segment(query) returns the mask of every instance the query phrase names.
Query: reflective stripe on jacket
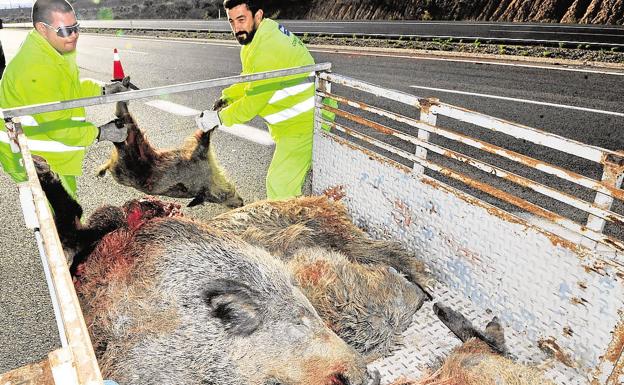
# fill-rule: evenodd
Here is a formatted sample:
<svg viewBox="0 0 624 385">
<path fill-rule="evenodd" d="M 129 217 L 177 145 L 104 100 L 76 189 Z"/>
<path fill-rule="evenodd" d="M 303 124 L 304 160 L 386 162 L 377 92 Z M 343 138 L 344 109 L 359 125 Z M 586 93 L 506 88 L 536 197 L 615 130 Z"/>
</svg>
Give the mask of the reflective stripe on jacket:
<svg viewBox="0 0 624 385">
<path fill-rule="evenodd" d="M 314 94 L 314 83 L 309 74 L 299 74 L 290 76 L 246 83 L 236 84 L 223 90 L 222 96 L 230 104 L 219 113 L 222 123 L 227 126 L 239 123 L 246 123 L 258 115 L 264 118 L 273 137 L 277 139 L 285 135 L 298 135 L 311 133 L 313 128 Z M 271 19 L 263 19 L 259 26 L 251 43 L 242 47 L 241 51 L 242 75 L 314 64 L 314 60 L 299 38 Z"/>
<path fill-rule="evenodd" d="M 16 55 L 8 64 L 0 82 L 0 108 L 8 108 L 101 95 L 101 86 L 91 81 L 80 81 L 75 52 L 64 54 L 58 53 L 34 28 L 28 35 Z M 23 131 L 29 139 L 30 148 L 33 154 L 41 156 L 47 160 L 52 170 L 62 175 L 80 175 L 86 147 L 94 142 L 98 133 L 98 128 L 85 120 L 85 108 L 75 108 L 66 110 L 44 113 L 22 118 Z M 0 165 L 18 182 L 26 180 L 26 174 L 21 162 L 21 155 L 12 153 L 4 125 L 0 129 Z"/>
</svg>

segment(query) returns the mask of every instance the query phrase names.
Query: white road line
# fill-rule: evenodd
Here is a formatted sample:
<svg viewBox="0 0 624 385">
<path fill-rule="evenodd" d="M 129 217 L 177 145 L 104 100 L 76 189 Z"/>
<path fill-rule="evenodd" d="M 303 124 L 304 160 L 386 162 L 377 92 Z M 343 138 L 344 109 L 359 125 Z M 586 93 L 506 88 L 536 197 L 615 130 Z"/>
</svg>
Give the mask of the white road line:
<svg viewBox="0 0 624 385">
<path fill-rule="evenodd" d="M 376 56 L 383 57 L 402 58 L 420 60 L 441 61 L 492 65 L 518 67 L 529 68 L 553 70 L 575 72 L 590 73 L 607 75 L 624 76 L 624 72 L 605 71 L 589 69 L 573 68 L 558 66 L 535 65 L 529 64 L 523 64 L 504 62 L 478 60 L 462 59 L 458 59 L 435 57 L 415 56 L 390 53 L 376 52 L 363 52 L 347 50 L 333 49 L 318 49 L 310 48 L 309 51 L 314 52 L 362 56 Z"/>
<path fill-rule="evenodd" d="M 195 116 L 199 115 L 201 111 L 193 109 L 189 107 L 174 103 L 169 101 L 163 100 L 153 100 L 144 103 L 150 106 L 172 114 L 180 116 Z"/>
<path fill-rule="evenodd" d="M 481 97 L 525 103 L 539 105 L 582 111 L 624 117 L 624 113 L 595 109 L 574 106 L 552 103 L 523 99 L 506 97 L 494 95 L 477 93 L 430 87 L 411 85 L 411 88 L 421 89 L 449 93 L 465 95 Z"/>
<path fill-rule="evenodd" d="M 273 145 L 274 142 L 271 136 L 268 132 L 248 125 L 240 124 L 236 124 L 230 127 L 219 126 L 218 129 L 229 134 L 263 145 L 268 146 Z M 164 100 L 153 100 L 145 103 L 147 105 L 175 115 L 188 117 L 193 116 L 198 116 L 201 111 L 182 105 Z"/>
<path fill-rule="evenodd" d="M 148 55 L 149 53 L 147 52 L 139 51 L 128 49 L 122 48 L 118 48 L 118 50 L 120 54 L 125 53 L 133 53 L 137 54 Z M 102 50 L 110 51 L 112 55 L 112 48 L 109 47 L 93 46 L 89 48 L 92 48 Z"/>
<path fill-rule="evenodd" d="M 537 65 L 502 62 L 478 60 L 456 59 L 437 57 L 431 57 L 417 56 L 402 54 L 378 52 L 366 52 L 338 49 L 328 49 L 316 48 L 309 46 L 308 48 L 310 52 L 315 52 L 333 54 L 380 57 L 405 58 L 404 59 L 456 62 L 465 63 L 484 64 L 516 67 L 542 69 L 574 72 L 589 73 L 607 75 L 624 76 L 624 72 L 574 68 L 559 66 L 555 66 Z M 161 42 L 165 41 L 183 44 L 208 45 L 223 46 L 229 48 L 236 49 L 240 47 L 239 43 L 195 41 L 188 41 L 169 39 L 155 39 L 135 37 L 127 37 L 99 36 L 99 38 L 134 40 L 157 42 Z"/>
</svg>

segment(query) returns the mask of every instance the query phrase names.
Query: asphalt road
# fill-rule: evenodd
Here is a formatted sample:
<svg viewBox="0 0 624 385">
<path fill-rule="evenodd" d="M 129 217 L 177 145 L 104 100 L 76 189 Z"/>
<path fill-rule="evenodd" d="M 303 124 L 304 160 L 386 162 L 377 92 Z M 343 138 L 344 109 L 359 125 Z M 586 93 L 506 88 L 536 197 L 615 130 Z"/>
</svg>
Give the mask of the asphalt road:
<svg viewBox="0 0 624 385">
<path fill-rule="evenodd" d="M 300 34 L 331 34 L 339 36 L 368 35 L 394 37 L 398 36 L 419 38 L 462 39 L 468 41 L 479 39 L 483 41 L 490 40 L 495 42 L 535 44 L 542 43 L 578 45 L 597 44 L 608 47 L 624 47 L 624 27 L 615 25 L 587 25 L 536 23 L 453 22 L 441 21 L 322 21 L 300 20 L 279 20 L 291 31 Z M 86 27 L 111 28 L 163 29 L 186 30 L 205 30 L 230 32 L 229 23 L 224 18 L 220 20 L 84 20 L 80 23 Z"/>
<path fill-rule="evenodd" d="M 404 54 L 369 54 L 365 52 L 312 48 L 316 62 L 332 62 L 334 72 L 421 96 L 435 96 L 446 102 L 555 133 L 584 142 L 616 150 L 624 149 L 624 71 L 566 68 L 561 66 L 525 65 L 469 60 L 455 60 L 425 56 L 411 56 Z M 0 210 L 3 216 L 0 227 L 0 372 L 40 359 L 59 344 L 50 303 L 33 237 L 24 227 L 15 187 L 6 175 L 0 174 Z M 240 71 L 239 48 L 234 42 L 207 42 L 96 36 L 84 34 L 79 43 L 79 63 L 82 76 L 106 80 L 111 76 L 113 48 L 119 48 L 125 71 L 139 87 L 144 88 L 235 75 Z M 264 175 L 272 153 L 272 147 L 257 145 L 217 131 L 214 143 L 217 154 L 223 167 L 236 184 L 243 199 L 250 201 L 264 198 Z M 91 146 L 84 167 L 84 176 L 79 179 L 79 194 L 87 215 L 101 204 L 120 204 L 131 198 L 141 196 L 137 191 L 117 185 L 109 175 L 100 180 L 94 176 L 95 170 L 109 155 L 111 144 L 102 143 Z M 129 107 L 157 147 L 177 147 L 194 129 L 192 119 L 164 113 L 139 101 L 133 101 Z M 200 92 L 170 95 L 167 100 L 199 110 L 208 108 L 219 94 L 219 88 Z M 7 58 L 14 56 L 27 31 L 4 29 L 0 34 Z M 217 205 L 209 204 L 185 210 L 186 215 L 201 219 L 210 217 L 226 209 Z M 113 105 L 88 108 L 90 120 L 97 124 L 111 120 Z M 553 104 L 548 106 L 532 104 L 518 100 L 533 100 Z M 401 112 L 413 116 L 416 112 L 403 105 Z M 569 167 L 585 168 L 583 162 Z M 575 110 L 580 107 L 596 111 Z"/>
</svg>

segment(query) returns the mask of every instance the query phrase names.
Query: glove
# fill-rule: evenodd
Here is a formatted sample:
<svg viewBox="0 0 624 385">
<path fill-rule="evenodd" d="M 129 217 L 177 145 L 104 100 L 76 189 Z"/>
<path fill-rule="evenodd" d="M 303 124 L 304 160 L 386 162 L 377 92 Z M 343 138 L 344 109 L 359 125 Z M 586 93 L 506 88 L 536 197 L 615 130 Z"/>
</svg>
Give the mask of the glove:
<svg viewBox="0 0 624 385">
<path fill-rule="evenodd" d="M 206 110 L 201 113 L 196 119 L 197 126 L 204 132 L 210 131 L 214 129 L 221 124 L 221 122 L 217 111 L 210 111 Z"/>
<path fill-rule="evenodd" d="M 212 108 L 213 111 L 219 111 L 228 105 L 228 101 L 226 99 L 220 98 L 216 100 L 213 105 Z"/>
<path fill-rule="evenodd" d="M 102 95 L 106 95 L 118 93 L 127 91 L 131 89 L 130 77 L 126 75 L 122 80 L 114 81 L 110 83 L 105 84 L 102 88 Z"/>
<path fill-rule="evenodd" d="M 118 118 L 99 127 L 98 141 L 109 141 L 117 143 L 119 142 L 123 142 L 126 140 L 128 133 L 127 127 L 124 125 L 123 121 Z"/>
</svg>

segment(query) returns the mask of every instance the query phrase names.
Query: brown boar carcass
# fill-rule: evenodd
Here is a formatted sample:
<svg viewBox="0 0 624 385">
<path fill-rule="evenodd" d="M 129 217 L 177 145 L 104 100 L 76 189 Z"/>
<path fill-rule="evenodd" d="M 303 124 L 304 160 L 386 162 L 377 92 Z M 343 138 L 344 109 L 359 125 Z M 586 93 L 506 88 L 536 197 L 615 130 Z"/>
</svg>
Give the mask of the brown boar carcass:
<svg viewBox="0 0 624 385">
<path fill-rule="evenodd" d="M 129 111 L 126 102 L 117 102 L 115 114 L 128 129 L 127 139 L 123 142 L 115 143 L 110 159 L 98 168 L 97 176 L 104 176 L 108 170 L 117 182 L 151 195 L 161 195 L 178 198 L 194 198 L 187 206 L 195 206 L 204 202 L 221 203 L 229 207 L 240 207 L 243 203 L 234 186 L 226 177 L 210 145 L 211 131 L 205 132 L 198 130 L 188 138 L 181 149 L 155 149 L 149 142 Z"/>
<path fill-rule="evenodd" d="M 503 329 L 496 317 L 487 325 L 484 332 L 475 329 L 470 322 L 464 316 L 448 307 L 435 303 L 433 309 L 442 322 L 462 340 L 463 344 L 454 350 L 444 361 L 441 367 L 432 374 L 419 380 L 402 379 L 395 381 L 390 385 L 556 385 L 545 377 L 543 372 L 538 368 L 518 363 L 507 357 L 508 353 L 505 345 Z"/>
<path fill-rule="evenodd" d="M 372 239 L 352 223 L 343 204 L 321 197 L 304 197 L 281 201 L 262 201 L 249 204 L 241 208 L 224 213 L 208 221 L 208 225 L 230 234 L 236 234 L 249 243 L 262 247 L 288 264 L 298 284 L 329 327 L 348 343 L 370 360 L 386 355 L 400 343 L 401 333 L 409 327 L 413 315 L 430 296 L 420 287 L 426 287 L 430 281 L 421 262 L 407 252 L 396 242 Z"/>
<path fill-rule="evenodd" d="M 364 355 L 368 362 L 388 355 L 402 342 L 402 334 L 411 324 L 413 316 L 423 304 L 425 297 L 421 289 L 391 267 L 380 265 L 365 265 L 350 261 L 341 253 L 318 247 L 299 249 L 287 264 L 295 279 L 297 285 L 312 304 L 325 323 L 341 338 L 360 353 Z"/>
<path fill-rule="evenodd" d="M 283 263 L 263 250 L 189 219 L 174 217 L 136 220 L 133 225 L 125 225 L 103 237 L 94 251 L 81 266 L 77 291 L 103 374 L 125 385 L 141 384 L 168 385 L 241 384 L 260 385 L 269 384 L 354 385 L 379 384 L 379 373 L 369 374 L 362 357 L 325 326 L 310 303 L 296 286 Z"/>
<path fill-rule="evenodd" d="M 329 199 L 325 196 L 311 196 L 279 201 L 260 201 L 248 204 L 243 207 L 223 213 L 208 221 L 210 225 L 232 234 L 236 234 L 251 244 L 263 247 L 276 256 L 287 262 L 300 248 L 319 247 L 340 252 L 350 261 L 368 265 L 383 265 L 391 267 L 403 274 L 411 281 L 425 288 L 429 286 L 431 279 L 425 272 L 424 264 L 413 255 L 409 253 L 397 242 L 372 239 L 352 222 L 343 204 Z"/>
</svg>

